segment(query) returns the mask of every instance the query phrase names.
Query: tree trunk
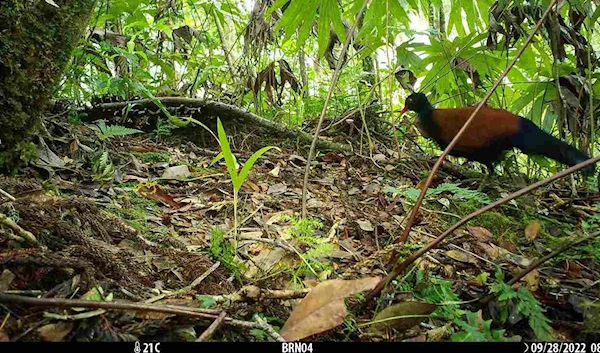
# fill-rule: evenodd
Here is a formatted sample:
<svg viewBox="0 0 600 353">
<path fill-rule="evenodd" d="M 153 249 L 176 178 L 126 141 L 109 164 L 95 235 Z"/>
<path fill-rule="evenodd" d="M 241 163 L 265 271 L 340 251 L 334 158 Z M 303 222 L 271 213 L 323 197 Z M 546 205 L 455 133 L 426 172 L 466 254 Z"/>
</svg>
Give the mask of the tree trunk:
<svg viewBox="0 0 600 353">
<path fill-rule="evenodd" d="M 13 169 L 21 162 L 26 162 L 35 156 L 36 147 L 30 143 L 40 124 L 42 111 L 44 110 L 68 64 L 73 50 L 79 42 L 94 7 L 96 0 L 65 0 L 45 1 L 5 0 L 0 2 L 0 169 L 5 170 Z"/>
</svg>

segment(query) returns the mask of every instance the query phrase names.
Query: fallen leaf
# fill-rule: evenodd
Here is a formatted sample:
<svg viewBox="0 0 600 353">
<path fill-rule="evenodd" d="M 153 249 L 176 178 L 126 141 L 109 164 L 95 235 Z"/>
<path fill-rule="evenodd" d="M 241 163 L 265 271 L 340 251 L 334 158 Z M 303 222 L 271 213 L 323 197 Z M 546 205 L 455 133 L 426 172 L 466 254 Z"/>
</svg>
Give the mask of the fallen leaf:
<svg viewBox="0 0 600 353">
<path fill-rule="evenodd" d="M 368 232 L 372 232 L 374 229 L 374 228 L 369 220 L 358 220 L 356 221 L 361 229 Z"/>
<path fill-rule="evenodd" d="M 470 263 L 477 264 L 477 259 L 473 256 L 469 254 L 459 250 L 450 250 L 446 252 L 446 255 L 455 260 L 466 263 Z"/>
<path fill-rule="evenodd" d="M 381 162 L 386 160 L 386 156 L 383 154 L 377 154 L 372 157 L 375 161 Z"/>
<path fill-rule="evenodd" d="M 73 321 L 62 321 L 55 323 L 45 325 L 37 329 L 37 332 L 44 342 L 60 342 L 70 333 L 73 328 Z"/>
<path fill-rule="evenodd" d="M 150 182 L 142 182 L 136 187 L 135 192 L 141 196 L 156 201 L 165 205 L 166 206 L 179 209 L 184 206 L 184 204 L 176 201 L 173 197 L 161 188 L 160 185 Z"/>
<path fill-rule="evenodd" d="M 471 235 L 481 241 L 489 241 L 492 239 L 493 235 L 490 231 L 485 228 L 482 227 L 468 226 L 467 229 Z"/>
<path fill-rule="evenodd" d="M 278 177 L 280 172 L 280 166 L 278 165 L 270 171 L 269 170 L 269 174 L 275 177 Z"/>
<path fill-rule="evenodd" d="M 386 329 L 395 329 L 401 332 L 409 329 L 412 327 L 417 325 L 422 321 L 437 308 L 437 305 L 423 302 L 416 302 L 403 302 L 392 305 L 386 308 L 376 315 L 373 321 L 377 322 L 370 327 L 377 331 L 382 331 Z M 418 316 L 416 317 L 409 317 L 411 316 Z"/>
<path fill-rule="evenodd" d="M 530 241 L 534 241 L 537 237 L 539 233 L 541 226 L 540 222 L 539 221 L 535 221 L 526 226 L 525 232 L 526 238 Z"/>
<path fill-rule="evenodd" d="M 329 330 L 342 324 L 347 316 L 347 310 L 345 304 L 344 299 L 356 293 L 373 289 L 380 279 L 377 277 L 369 277 L 357 280 L 332 280 L 321 283 L 311 290 L 296 307 L 285 323 L 280 333 L 286 341 L 295 341 Z"/>
<path fill-rule="evenodd" d="M 180 166 L 175 166 L 167 168 L 163 173 L 162 178 L 164 179 L 173 180 L 177 180 L 181 181 L 185 180 L 191 176 L 191 173 L 187 165 L 178 165 Z"/>
<path fill-rule="evenodd" d="M 2 330 L 0 330 L 0 342 L 10 342 L 10 338 L 7 333 Z"/>
<path fill-rule="evenodd" d="M 0 276 L 0 292 L 3 292 L 9 289 L 10 285 L 15 278 L 16 277 L 10 270 L 6 269 L 5 269 Z"/>
<path fill-rule="evenodd" d="M 246 180 L 244 184 L 243 183 L 243 188 L 248 191 L 251 191 L 258 192 L 261 190 L 259 186 L 250 180 Z"/>
<path fill-rule="evenodd" d="M 527 284 L 528 289 L 532 292 L 536 292 L 538 289 L 539 285 L 539 281 L 540 275 L 538 270 L 534 269 L 525 276 L 524 279 Z"/>
<path fill-rule="evenodd" d="M 287 185 L 286 185 L 282 183 L 277 183 L 279 184 L 274 184 L 268 187 L 267 194 L 279 194 L 284 193 L 287 189 Z"/>
<path fill-rule="evenodd" d="M 307 208 L 311 209 L 316 208 L 321 208 L 325 206 L 325 204 L 324 202 L 320 200 L 315 198 L 312 198 L 307 201 Z"/>
</svg>

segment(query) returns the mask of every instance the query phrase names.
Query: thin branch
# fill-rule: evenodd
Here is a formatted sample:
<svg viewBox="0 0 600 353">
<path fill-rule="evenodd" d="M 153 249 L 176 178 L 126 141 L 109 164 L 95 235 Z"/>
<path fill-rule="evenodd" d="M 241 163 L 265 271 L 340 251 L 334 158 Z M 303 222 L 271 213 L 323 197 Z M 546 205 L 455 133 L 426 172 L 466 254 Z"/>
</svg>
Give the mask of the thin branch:
<svg viewBox="0 0 600 353">
<path fill-rule="evenodd" d="M 443 161 L 456 144 L 480 110 L 487 102 L 493 93 L 515 64 L 535 35 L 558 0 L 553 0 L 540 19 L 531 33 L 510 63 L 494 84 L 480 103 L 479 103 L 461 129 L 456 135 L 443 152 L 434 165 L 418 198 L 412 211 L 399 241 L 404 242 L 407 240 L 415 220 L 418 211 L 423 201 L 427 191 L 430 186 L 435 175 Z M 399 256 L 398 252 L 394 253 L 388 266 L 396 262 Z"/>
<path fill-rule="evenodd" d="M 216 319 L 222 310 L 207 309 L 170 305 L 106 302 L 50 298 L 34 298 L 0 293 L 0 303 L 16 303 L 37 306 L 74 308 L 72 307 L 101 308 L 112 310 L 125 310 L 146 311 L 159 312 L 178 315 L 184 315 L 194 317 Z M 225 318 L 225 322 L 230 325 L 249 328 L 261 328 L 258 324 L 251 322 L 237 320 L 230 318 Z"/>
<path fill-rule="evenodd" d="M 215 320 L 201 335 L 196 341 L 197 342 L 201 342 L 205 341 L 210 338 L 221 324 L 225 318 L 227 313 L 223 310 L 221 313 Z"/>
<path fill-rule="evenodd" d="M 560 172 L 544 180 L 535 183 L 509 195 L 466 216 L 424 247 L 412 254 L 401 263 L 395 266 L 392 272 L 385 278 L 380 281 L 377 285 L 367 296 L 367 300 L 371 299 L 380 294 L 384 287 L 393 279 L 402 273 L 421 256 L 430 250 L 434 248 L 448 236 L 469 221 L 490 210 L 500 206 L 516 198 L 526 194 L 540 187 L 563 177 L 571 174 L 581 169 L 600 161 L 600 156 L 597 156 Z"/>
<path fill-rule="evenodd" d="M 512 285 L 524 277 L 529 273 L 538 267 L 543 263 L 556 256 L 562 253 L 570 248 L 574 246 L 588 241 L 599 236 L 600 236 L 600 231 L 599 231 L 585 237 L 569 242 L 556 250 L 540 258 L 535 261 L 527 268 L 523 270 L 506 283 L 508 285 Z M 493 293 L 485 297 L 480 300 L 480 304 L 485 304 L 494 299 L 500 293 Z"/>
<path fill-rule="evenodd" d="M 369 0 L 364 0 L 362 7 L 358 13 L 354 22 L 346 37 L 346 40 L 338 58 L 329 90 L 324 102 L 320 118 L 317 125 L 307 159 L 304 177 L 302 196 L 302 217 L 306 219 L 307 213 L 307 196 L 308 182 L 311 166 L 311 161 L 313 157 L 321 128 L 325 117 L 327 108 L 340 75 L 342 64 L 343 66 L 344 59 L 352 38 L 351 32 L 352 34 L 363 16 L 369 2 Z"/>
</svg>

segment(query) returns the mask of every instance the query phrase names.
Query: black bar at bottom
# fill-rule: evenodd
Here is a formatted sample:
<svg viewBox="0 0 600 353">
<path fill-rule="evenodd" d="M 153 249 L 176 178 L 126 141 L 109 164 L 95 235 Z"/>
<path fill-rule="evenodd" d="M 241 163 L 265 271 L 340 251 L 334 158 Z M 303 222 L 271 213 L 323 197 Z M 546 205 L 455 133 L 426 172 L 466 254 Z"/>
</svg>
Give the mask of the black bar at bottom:
<svg viewBox="0 0 600 353">
<path fill-rule="evenodd" d="M 383 342 L 379 343 L 353 342 L 310 342 L 264 343 L 241 342 L 231 343 L 211 342 L 201 343 L 167 342 L 129 342 L 109 343 L 105 342 L 93 343 L 70 342 L 56 343 L 40 343 L 12 342 L 10 343 L 0 343 L 0 352 L 19 352 L 18 350 L 33 349 L 44 353 L 56 351 L 63 353 L 69 352 L 86 353 L 85 349 L 102 352 L 115 353 L 125 352 L 130 353 L 158 353 L 215 351 L 219 353 L 223 353 L 227 350 L 240 350 L 257 349 L 261 352 L 294 353 L 310 353 L 333 352 L 341 349 L 346 353 L 354 352 L 379 353 L 412 353 L 457 351 L 461 353 L 512 353 L 600 353 L 600 342 L 577 343 L 573 342 L 484 342 L 480 343 L 460 342 Z"/>
</svg>

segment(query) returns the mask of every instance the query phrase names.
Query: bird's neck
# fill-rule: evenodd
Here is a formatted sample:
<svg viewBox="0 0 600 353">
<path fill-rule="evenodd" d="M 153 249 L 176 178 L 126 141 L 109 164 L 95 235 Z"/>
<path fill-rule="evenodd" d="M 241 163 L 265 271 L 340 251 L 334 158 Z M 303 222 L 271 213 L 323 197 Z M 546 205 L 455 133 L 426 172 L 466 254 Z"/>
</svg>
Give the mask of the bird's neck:
<svg viewBox="0 0 600 353">
<path fill-rule="evenodd" d="M 429 104 L 428 104 L 414 111 L 418 114 L 419 120 L 423 123 L 433 123 L 432 117 L 433 107 Z"/>
</svg>

